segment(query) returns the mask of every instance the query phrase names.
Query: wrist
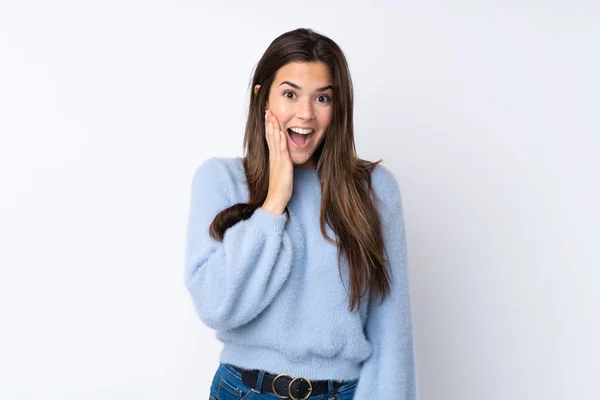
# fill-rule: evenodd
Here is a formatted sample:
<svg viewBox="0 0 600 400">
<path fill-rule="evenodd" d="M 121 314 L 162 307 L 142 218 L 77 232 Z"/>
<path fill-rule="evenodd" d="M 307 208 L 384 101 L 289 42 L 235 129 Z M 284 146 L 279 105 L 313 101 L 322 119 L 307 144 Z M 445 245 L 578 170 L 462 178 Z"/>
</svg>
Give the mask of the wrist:
<svg viewBox="0 0 600 400">
<path fill-rule="evenodd" d="M 266 211 L 272 214 L 278 215 L 282 215 L 285 209 L 285 205 L 279 204 L 268 199 L 262 204 L 261 208 Z"/>
</svg>

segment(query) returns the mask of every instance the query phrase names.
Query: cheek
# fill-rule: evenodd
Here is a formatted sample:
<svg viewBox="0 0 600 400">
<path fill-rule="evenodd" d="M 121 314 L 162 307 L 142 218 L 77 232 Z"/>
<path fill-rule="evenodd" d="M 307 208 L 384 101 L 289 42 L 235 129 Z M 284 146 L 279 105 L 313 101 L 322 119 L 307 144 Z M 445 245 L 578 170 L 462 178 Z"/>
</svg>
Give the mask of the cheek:
<svg viewBox="0 0 600 400">
<path fill-rule="evenodd" d="M 274 103 L 272 106 L 271 110 L 281 124 L 285 124 L 293 115 L 293 110 L 289 107 L 291 106 L 281 103 Z"/>
<path fill-rule="evenodd" d="M 330 108 L 329 110 L 325 110 L 321 113 L 319 113 L 317 117 L 318 119 L 319 126 L 326 128 L 330 125 L 332 118 L 332 111 Z"/>
<path fill-rule="evenodd" d="M 287 103 L 277 96 L 271 94 L 268 101 L 268 108 L 275 116 L 281 124 L 288 120 L 290 115 L 293 111 Z"/>
</svg>

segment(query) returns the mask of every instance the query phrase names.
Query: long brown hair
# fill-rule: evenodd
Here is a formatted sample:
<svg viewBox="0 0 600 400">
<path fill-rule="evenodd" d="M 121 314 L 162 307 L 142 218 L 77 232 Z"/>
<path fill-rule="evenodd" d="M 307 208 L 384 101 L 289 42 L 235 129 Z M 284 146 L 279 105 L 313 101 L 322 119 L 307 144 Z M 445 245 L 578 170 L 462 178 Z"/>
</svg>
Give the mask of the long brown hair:
<svg viewBox="0 0 600 400">
<path fill-rule="evenodd" d="M 247 203 L 238 203 L 218 213 L 210 225 L 210 236 L 222 242 L 226 230 L 237 222 L 250 218 L 254 211 L 263 204 L 267 196 L 269 183 L 269 152 L 265 134 L 264 113 L 270 89 L 277 71 L 289 62 L 324 62 L 332 73 L 334 90 L 332 119 L 322 143 L 313 155 L 322 190 L 322 199 L 320 213 L 320 227 L 322 235 L 331 243 L 338 246 L 338 270 L 341 274 L 341 257 L 345 256 L 349 267 L 350 287 L 350 311 L 360 304 L 365 294 L 365 282 L 369 282 L 371 292 L 382 296 L 381 302 L 390 290 L 390 279 L 385 265 L 388 261 L 383 239 L 382 226 L 378 211 L 376 197 L 371 184 L 371 172 L 382 160 L 371 162 L 357 158 L 355 147 L 353 125 L 353 86 L 346 59 L 340 47 L 332 40 L 312 30 L 300 28 L 280 35 L 269 46 L 258 63 L 251 84 L 250 101 L 243 145 L 244 149 L 243 163 L 249 190 L 249 199 Z M 336 235 L 337 242 L 327 236 L 325 229 L 326 221 Z M 262 85 L 256 94 L 253 89 L 257 84 Z M 289 221 L 289 211 L 286 206 L 285 212 Z"/>
</svg>

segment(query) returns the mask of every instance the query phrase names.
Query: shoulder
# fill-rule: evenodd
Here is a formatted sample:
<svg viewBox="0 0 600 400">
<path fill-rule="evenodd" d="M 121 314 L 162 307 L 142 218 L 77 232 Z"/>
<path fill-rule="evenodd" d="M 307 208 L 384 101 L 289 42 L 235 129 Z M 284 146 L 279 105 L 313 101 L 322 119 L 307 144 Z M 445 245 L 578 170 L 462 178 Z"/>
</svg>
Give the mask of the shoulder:
<svg viewBox="0 0 600 400">
<path fill-rule="evenodd" d="M 200 163 L 196 170 L 197 173 L 231 173 L 229 174 L 236 173 L 240 169 L 241 165 L 241 158 L 237 157 L 209 157 Z"/>
<path fill-rule="evenodd" d="M 380 201 L 387 202 L 400 202 L 400 188 L 396 178 L 392 171 L 386 166 L 379 162 L 374 168 L 371 173 L 371 183 L 376 194 Z"/>
<path fill-rule="evenodd" d="M 399 183 L 392 171 L 387 167 L 380 163 L 375 167 L 371 173 L 373 190 L 377 198 L 377 208 L 380 215 L 385 237 L 403 238 L 405 234 L 404 231 L 404 214 Z"/>
<path fill-rule="evenodd" d="M 242 163 L 240 157 L 210 157 L 201 162 L 194 172 L 193 181 L 193 186 L 196 188 L 208 187 L 213 188 L 226 189 L 234 185 L 238 182 L 240 175 L 244 174 Z"/>
</svg>

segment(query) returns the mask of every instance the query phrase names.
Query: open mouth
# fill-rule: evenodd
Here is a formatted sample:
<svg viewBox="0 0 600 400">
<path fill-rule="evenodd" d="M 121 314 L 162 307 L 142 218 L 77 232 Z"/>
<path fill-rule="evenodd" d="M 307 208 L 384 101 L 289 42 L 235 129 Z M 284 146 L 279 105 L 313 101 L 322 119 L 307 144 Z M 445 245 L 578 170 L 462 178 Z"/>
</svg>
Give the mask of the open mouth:
<svg viewBox="0 0 600 400">
<path fill-rule="evenodd" d="M 313 136 L 315 132 L 314 130 L 307 134 L 303 134 L 295 132 L 289 128 L 287 130 L 288 135 L 293 143 L 300 147 L 304 147 L 309 143 Z"/>
</svg>

